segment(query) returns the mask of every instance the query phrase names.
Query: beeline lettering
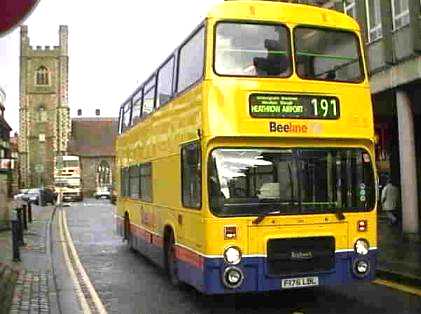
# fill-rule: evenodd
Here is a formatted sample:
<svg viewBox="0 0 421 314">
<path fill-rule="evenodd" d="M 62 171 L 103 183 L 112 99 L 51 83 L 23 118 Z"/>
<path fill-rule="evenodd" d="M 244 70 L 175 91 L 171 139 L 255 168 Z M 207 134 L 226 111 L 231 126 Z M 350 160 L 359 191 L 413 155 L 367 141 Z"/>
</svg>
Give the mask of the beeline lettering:
<svg viewBox="0 0 421 314">
<path fill-rule="evenodd" d="M 299 133 L 307 133 L 308 129 L 307 125 L 303 124 L 301 125 L 292 123 L 292 122 L 284 124 L 279 124 L 275 122 L 269 122 L 269 128 L 270 132 L 280 133 L 284 132 L 286 133 L 290 132 Z"/>
</svg>

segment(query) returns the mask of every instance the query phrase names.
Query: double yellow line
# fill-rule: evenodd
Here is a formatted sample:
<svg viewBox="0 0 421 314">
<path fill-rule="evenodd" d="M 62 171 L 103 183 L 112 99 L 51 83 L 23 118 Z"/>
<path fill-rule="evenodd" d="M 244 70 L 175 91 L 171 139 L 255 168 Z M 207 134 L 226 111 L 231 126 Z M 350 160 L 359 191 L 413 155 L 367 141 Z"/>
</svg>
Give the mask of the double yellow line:
<svg viewBox="0 0 421 314">
<path fill-rule="evenodd" d="M 417 288 L 405 285 L 390 281 L 381 279 L 377 279 L 373 281 L 372 282 L 372 283 L 385 286 L 408 293 L 419 296 L 421 297 L 421 290 Z"/>
<path fill-rule="evenodd" d="M 83 313 L 95 313 L 106 314 L 107 312 L 104 306 L 90 280 L 85 270 L 80 261 L 68 229 L 66 215 L 65 211 L 61 208 L 58 208 L 59 230 L 65 262 L 74 286 L 75 291 L 80 303 Z"/>
</svg>

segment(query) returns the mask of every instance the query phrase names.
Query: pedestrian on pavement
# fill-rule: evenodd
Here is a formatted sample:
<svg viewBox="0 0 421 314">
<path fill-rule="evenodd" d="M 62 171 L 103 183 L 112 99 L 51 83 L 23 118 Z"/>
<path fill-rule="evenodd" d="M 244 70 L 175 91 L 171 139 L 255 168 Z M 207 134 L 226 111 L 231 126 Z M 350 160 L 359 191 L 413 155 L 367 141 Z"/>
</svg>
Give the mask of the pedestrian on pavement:
<svg viewBox="0 0 421 314">
<path fill-rule="evenodd" d="M 392 180 L 388 178 L 388 182 L 384 187 L 382 191 L 381 200 L 382 208 L 386 213 L 389 220 L 389 223 L 392 225 L 396 224 L 398 220 L 397 215 L 397 213 L 399 205 L 399 188 L 395 185 L 393 185 Z"/>
</svg>

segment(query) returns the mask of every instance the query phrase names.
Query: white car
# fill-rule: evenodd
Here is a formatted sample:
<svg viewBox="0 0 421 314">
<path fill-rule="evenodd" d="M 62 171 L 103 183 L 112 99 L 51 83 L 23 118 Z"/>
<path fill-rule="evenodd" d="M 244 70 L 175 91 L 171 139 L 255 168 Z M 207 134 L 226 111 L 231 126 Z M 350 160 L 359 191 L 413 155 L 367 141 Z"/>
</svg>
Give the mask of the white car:
<svg viewBox="0 0 421 314">
<path fill-rule="evenodd" d="M 13 196 L 14 200 L 21 200 L 26 201 L 28 198 L 28 193 L 29 189 L 20 189 L 18 194 L 16 194 Z"/>
<path fill-rule="evenodd" d="M 95 194 L 94 192 L 94 197 L 97 199 L 103 198 L 110 199 L 111 197 L 111 193 L 109 188 L 107 187 L 97 187 Z"/>
</svg>

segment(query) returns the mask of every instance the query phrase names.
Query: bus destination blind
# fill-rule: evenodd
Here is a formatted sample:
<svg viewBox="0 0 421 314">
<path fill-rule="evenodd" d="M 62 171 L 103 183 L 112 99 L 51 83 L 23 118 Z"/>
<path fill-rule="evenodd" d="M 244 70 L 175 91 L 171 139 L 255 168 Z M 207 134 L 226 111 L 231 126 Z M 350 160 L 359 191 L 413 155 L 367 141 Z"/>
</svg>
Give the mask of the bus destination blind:
<svg viewBox="0 0 421 314">
<path fill-rule="evenodd" d="M 262 118 L 290 118 L 313 119 L 338 119 L 340 115 L 340 106 L 338 97 L 315 95 L 295 95 L 273 94 L 251 94 L 249 98 L 249 109 L 251 117 Z"/>
</svg>

